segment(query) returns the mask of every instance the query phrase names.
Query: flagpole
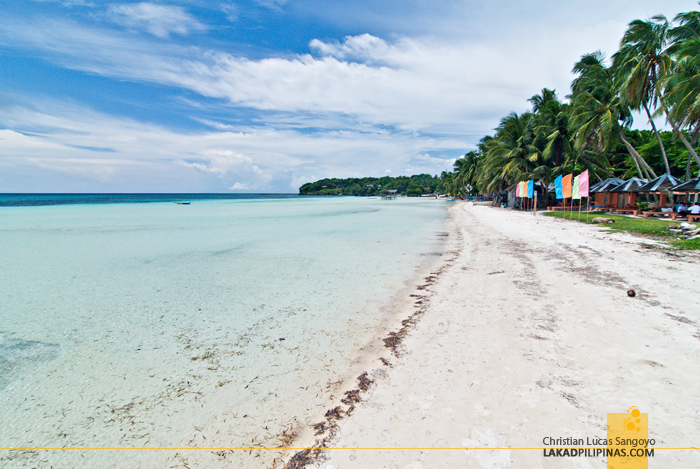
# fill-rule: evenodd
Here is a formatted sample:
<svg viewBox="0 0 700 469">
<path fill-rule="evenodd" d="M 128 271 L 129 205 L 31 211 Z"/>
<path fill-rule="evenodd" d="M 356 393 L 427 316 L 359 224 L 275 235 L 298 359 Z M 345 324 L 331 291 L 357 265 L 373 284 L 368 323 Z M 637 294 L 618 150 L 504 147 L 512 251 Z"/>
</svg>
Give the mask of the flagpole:
<svg viewBox="0 0 700 469">
<path fill-rule="evenodd" d="M 590 195 L 587 199 L 587 214 L 586 223 L 588 224 L 589 215 L 590 211 Z"/>
<path fill-rule="evenodd" d="M 537 200 L 537 193 L 535 193 L 534 196 L 534 202 L 533 211 L 533 215 L 536 216 Z"/>
<path fill-rule="evenodd" d="M 582 199 L 579 199 L 579 211 L 578 220 L 580 223 L 581 215 Z"/>
</svg>

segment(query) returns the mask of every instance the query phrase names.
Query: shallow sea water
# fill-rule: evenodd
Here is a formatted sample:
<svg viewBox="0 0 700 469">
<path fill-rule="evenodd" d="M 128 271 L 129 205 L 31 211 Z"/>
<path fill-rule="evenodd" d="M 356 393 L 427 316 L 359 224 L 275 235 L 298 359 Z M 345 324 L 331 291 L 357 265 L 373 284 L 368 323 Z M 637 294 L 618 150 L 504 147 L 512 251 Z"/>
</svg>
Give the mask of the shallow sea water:
<svg viewBox="0 0 700 469">
<path fill-rule="evenodd" d="M 416 199 L 301 198 L 274 200 L 199 200 L 187 206 L 169 203 L 0 207 L 0 372 L 0 447 L 45 448 L 150 448 L 283 446 L 281 434 L 303 424 L 327 401 L 329 385 L 346 375 L 356 354 L 378 330 L 389 311 L 392 297 L 437 248 L 447 213 L 445 202 Z M 135 450 L 0 450 L 0 466 L 9 467 L 263 467 L 270 462 L 254 453 L 165 449 Z"/>
</svg>

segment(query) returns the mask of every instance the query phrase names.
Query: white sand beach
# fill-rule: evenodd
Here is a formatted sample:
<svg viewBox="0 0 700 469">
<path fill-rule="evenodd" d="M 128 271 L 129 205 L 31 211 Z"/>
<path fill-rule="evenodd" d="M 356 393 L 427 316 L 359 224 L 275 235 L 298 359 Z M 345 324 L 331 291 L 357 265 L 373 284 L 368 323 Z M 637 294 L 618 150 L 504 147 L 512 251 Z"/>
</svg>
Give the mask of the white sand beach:
<svg viewBox="0 0 700 469">
<path fill-rule="evenodd" d="M 425 311 L 398 347 L 398 358 L 387 349 L 383 357 L 390 366 L 376 360 L 367 371 L 374 382 L 350 415 L 337 421 L 336 433 L 327 439 L 328 448 L 312 467 L 415 469 L 457 467 L 494 468 L 517 467 L 606 467 L 603 458 L 544 458 L 542 450 L 516 448 L 542 448 L 544 437 L 606 438 L 606 413 L 625 412 L 632 405 L 649 414 L 649 436 L 657 441 L 650 467 L 700 467 L 700 451 L 661 449 L 700 446 L 700 255 L 696 252 L 671 252 L 647 247 L 653 241 L 628 234 L 608 232 L 608 228 L 459 202 L 453 206 L 449 244 L 441 274 L 428 280 L 426 288 L 416 291 L 418 304 L 412 308 Z M 329 431 L 313 438 L 328 438 Z M 505 449 L 456 449 L 464 447 Z M 637 296 L 626 295 L 631 288 Z"/>
</svg>

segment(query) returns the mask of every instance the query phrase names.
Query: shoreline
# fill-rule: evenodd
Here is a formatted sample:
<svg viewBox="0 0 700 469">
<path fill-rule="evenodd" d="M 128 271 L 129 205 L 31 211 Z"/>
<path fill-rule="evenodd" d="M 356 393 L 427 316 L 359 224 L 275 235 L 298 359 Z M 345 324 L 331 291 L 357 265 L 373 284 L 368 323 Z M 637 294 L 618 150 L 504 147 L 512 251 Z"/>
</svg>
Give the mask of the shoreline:
<svg viewBox="0 0 700 469">
<path fill-rule="evenodd" d="M 320 459 L 323 448 L 335 438 L 337 430 L 342 419 L 351 417 L 356 405 L 362 402 L 373 384 L 389 369 L 393 367 L 392 361 L 401 355 L 401 342 L 420 315 L 424 314 L 430 295 L 426 294 L 425 288 L 434 283 L 447 264 L 454 260 L 455 248 L 453 217 L 451 213 L 445 219 L 442 227 L 446 230 L 436 233 L 437 238 L 425 255 L 427 259 L 403 282 L 404 287 L 391 296 L 378 312 L 385 317 L 374 331 L 366 336 L 366 342 L 356 353 L 353 359 L 354 365 L 335 383 L 330 396 L 322 410 L 310 416 L 304 426 L 290 443 L 290 449 L 274 460 L 272 468 L 281 467 L 290 469 L 304 467 Z"/>
<path fill-rule="evenodd" d="M 658 447 L 695 447 L 690 429 L 700 427 L 700 419 L 692 409 L 700 402 L 700 380 L 695 372 L 700 354 L 700 316 L 696 301 L 700 294 L 696 252 L 673 253 L 642 247 L 648 240 L 623 233 L 613 233 L 600 227 L 458 202 L 451 208 L 453 229 L 462 237 L 462 245 L 437 279 L 425 288 L 431 297 L 421 318 L 403 339 L 404 352 L 391 365 L 368 371 L 374 382 L 346 419 L 340 420 L 327 446 L 307 467 L 372 467 L 568 467 L 566 459 L 543 459 L 541 451 L 502 449 L 466 451 L 463 447 L 498 448 L 539 447 L 546 436 L 606 437 L 606 412 L 624 412 L 633 405 L 650 414 L 649 436 L 656 439 Z M 698 452 L 657 452 L 656 463 L 671 467 L 696 466 L 700 463 Z M 583 467 L 605 467 L 602 458 L 582 458 Z M 637 290 L 635 299 L 625 295 L 629 288 Z"/>
</svg>

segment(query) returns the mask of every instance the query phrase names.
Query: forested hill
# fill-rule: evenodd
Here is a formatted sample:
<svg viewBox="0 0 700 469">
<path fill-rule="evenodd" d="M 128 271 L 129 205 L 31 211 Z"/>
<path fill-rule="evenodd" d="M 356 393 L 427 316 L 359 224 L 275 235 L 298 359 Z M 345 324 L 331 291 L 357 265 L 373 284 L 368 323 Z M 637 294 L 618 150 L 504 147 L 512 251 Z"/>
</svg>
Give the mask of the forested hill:
<svg viewBox="0 0 700 469">
<path fill-rule="evenodd" d="M 343 195 L 366 196 L 376 195 L 385 190 L 397 190 L 400 195 L 417 196 L 441 191 L 443 183 L 440 177 L 427 174 L 420 175 L 391 177 L 387 176 L 379 178 L 368 177 L 364 178 L 349 178 L 345 179 L 329 178 L 302 185 L 299 190 L 299 195 Z"/>
</svg>

